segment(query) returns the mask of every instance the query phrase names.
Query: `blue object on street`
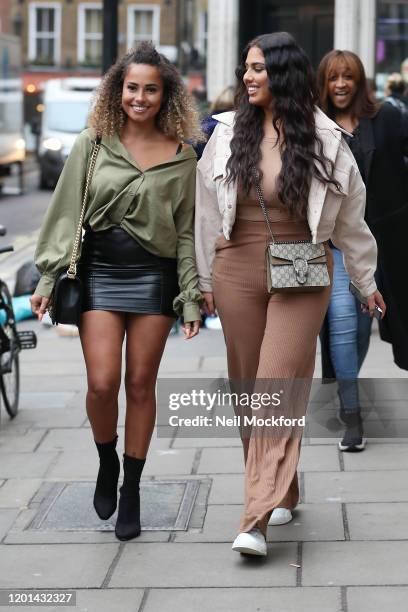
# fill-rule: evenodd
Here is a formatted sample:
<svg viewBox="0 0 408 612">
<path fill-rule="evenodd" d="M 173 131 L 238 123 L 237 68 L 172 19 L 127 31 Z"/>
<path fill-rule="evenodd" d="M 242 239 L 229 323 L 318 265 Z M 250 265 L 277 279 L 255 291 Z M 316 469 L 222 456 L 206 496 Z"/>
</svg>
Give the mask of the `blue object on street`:
<svg viewBox="0 0 408 612">
<path fill-rule="evenodd" d="M 21 296 L 12 298 L 13 307 L 16 323 L 25 319 L 34 318 L 34 316 L 31 310 L 30 301 L 30 296 L 29 294 Z M 6 315 L 4 310 L 0 310 L 0 324 L 4 323 Z"/>
</svg>

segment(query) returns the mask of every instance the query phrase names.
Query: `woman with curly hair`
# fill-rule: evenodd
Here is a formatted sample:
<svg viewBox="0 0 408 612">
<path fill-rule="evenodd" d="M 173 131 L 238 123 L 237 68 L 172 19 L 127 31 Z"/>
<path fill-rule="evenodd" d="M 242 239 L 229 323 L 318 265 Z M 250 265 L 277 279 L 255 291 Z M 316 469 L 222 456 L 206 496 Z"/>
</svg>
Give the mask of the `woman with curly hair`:
<svg viewBox="0 0 408 612">
<path fill-rule="evenodd" d="M 84 297 L 79 330 L 87 371 L 88 387 L 86 406 L 100 462 L 94 497 L 94 507 L 99 517 L 105 521 L 116 511 L 120 463 L 116 452 L 118 411 L 118 394 L 121 381 L 122 345 L 126 334 L 126 368 L 125 372 L 126 414 L 123 462 L 124 473 L 115 532 L 118 539 L 127 540 L 140 535 L 139 483 L 155 422 L 155 382 L 166 340 L 177 315 L 183 313 L 185 340 L 194 337 L 199 332 L 201 294 L 198 290 L 193 239 L 193 226 L 196 156 L 191 146 L 184 144 L 184 139 L 200 139 L 199 121 L 192 102 L 175 67 L 149 43 L 145 42 L 119 60 L 103 78 L 90 119 L 90 127 L 79 135 L 67 160 L 43 222 L 34 259 L 42 275 L 31 301 L 33 310 L 40 320 L 45 313 L 58 272 L 68 265 L 81 208 L 82 194 L 94 138 L 101 139 L 89 192 L 84 221 L 85 232 L 79 264 L 79 273 L 84 285 Z"/>
<path fill-rule="evenodd" d="M 332 275 L 332 261 L 328 242 L 330 238 L 342 248 L 350 277 L 368 301 L 370 312 L 378 305 L 385 306 L 375 284 L 376 244 L 364 220 L 365 189 L 354 159 L 343 139 L 341 129 L 315 106 L 317 99 L 310 61 L 291 35 L 283 32 L 263 35 L 251 41 L 243 51 L 241 64 L 237 70 L 236 111 L 217 115 L 218 124 L 198 164 L 195 235 L 199 281 L 208 314 L 218 310 L 226 342 L 230 384 L 237 389 L 267 391 L 272 404 L 250 414 L 279 417 L 305 415 L 315 363 L 316 342 L 330 298 L 330 284 L 311 291 L 296 286 L 296 291 L 268 289 L 265 251 L 271 240 L 266 216 L 276 243 L 324 243 L 330 282 Z M 301 421 L 284 428 L 275 427 L 256 423 L 241 428 L 245 465 L 245 508 L 233 550 L 254 555 L 267 555 L 266 534 L 268 524 L 279 525 L 290 521 L 299 496 L 297 473 L 302 431 Z M 270 392 L 278 393 L 280 405 L 278 414 L 274 406 L 276 399 Z M 238 404 L 235 409 L 245 419 Z"/>
</svg>

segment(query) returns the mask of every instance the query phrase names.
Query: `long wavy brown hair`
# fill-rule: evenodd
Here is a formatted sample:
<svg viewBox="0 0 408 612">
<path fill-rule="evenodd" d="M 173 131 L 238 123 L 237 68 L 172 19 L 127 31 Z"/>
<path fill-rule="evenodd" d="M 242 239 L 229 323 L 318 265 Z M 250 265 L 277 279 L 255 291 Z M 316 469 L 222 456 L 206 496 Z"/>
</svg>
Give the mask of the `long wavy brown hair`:
<svg viewBox="0 0 408 612">
<path fill-rule="evenodd" d="M 124 80 L 128 69 L 131 64 L 145 64 L 157 67 L 163 80 L 164 94 L 162 106 L 156 118 L 157 127 L 165 134 L 182 142 L 188 140 L 194 143 L 204 139 L 200 128 L 199 115 L 192 97 L 187 90 L 177 69 L 165 56 L 157 51 L 152 43 L 148 41 L 142 41 L 135 49 L 130 51 L 113 65 L 103 78 L 97 91 L 93 108 L 89 120 L 89 124 L 100 136 L 113 136 L 120 133 L 127 117 L 122 107 L 122 92 Z"/>
<path fill-rule="evenodd" d="M 359 118 L 367 117 L 372 118 L 376 115 L 381 105 L 373 99 L 370 94 L 365 73 L 364 67 L 359 57 L 354 52 L 343 50 L 333 50 L 326 54 L 320 62 L 317 72 L 317 83 L 319 98 L 319 104 L 322 109 L 330 118 L 334 119 L 336 114 L 336 109 L 331 100 L 328 91 L 329 77 L 342 66 L 346 66 L 350 72 L 357 86 L 356 92 L 351 104 L 349 111 L 352 117 Z"/>
<path fill-rule="evenodd" d="M 254 184 L 254 177 L 251 169 L 256 169 L 260 175 L 261 144 L 264 136 L 264 113 L 263 109 L 250 103 L 243 77 L 246 71 L 245 63 L 250 48 L 256 47 L 260 49 L 264 55 L 269 87 L 272 97 L 273 125 L 279 136 L 281 147 L 282 168 L 277 180 L 278 197 L 287 210 L 295 217 L 306 219 L 311 179 L 315 177 L 323 183 L 331 183 L 341 192 L 340 186 L 333 176 L 334 164 L 325 155 L 322 141 L 316 132 L 314 112 L 318 98 L 311 63 L 303 50 L 289 33 L 279 32 L 260 36 L 249 42 L 243 51 L 240 64 L 237 69 L 236 112 L 233 137 L 231 141 L 231 155 L 227 164 L 228 182 L 237 181 L 247 194 Z"/>
</svg>

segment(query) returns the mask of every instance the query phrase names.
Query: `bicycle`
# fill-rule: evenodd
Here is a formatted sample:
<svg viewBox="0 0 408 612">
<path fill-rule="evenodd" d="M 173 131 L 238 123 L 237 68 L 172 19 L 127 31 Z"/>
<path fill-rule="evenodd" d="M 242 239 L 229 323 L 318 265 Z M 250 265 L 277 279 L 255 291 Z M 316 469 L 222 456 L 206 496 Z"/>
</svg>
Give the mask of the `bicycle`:
<svg viewBox="0 0 408 612">
<path fill-rule="evenodd" d="M 37 340 L 35 332 L 31 331 L 24 331 L 18 332 L 15 319 L 11 295 L 8 286 L 4 281 L 0 279 L 0 389 L 5 407 L 11 419 L 15 417 L 18 411 L 20 388 L 19 354 L 22 349 L 34 349 L 37 344 Z M 0 248 L 0 254 L 14 251 L 12 245 Z M 0 225 L 0 236 L 4 236 L 7 229 Z"/>
</svg>

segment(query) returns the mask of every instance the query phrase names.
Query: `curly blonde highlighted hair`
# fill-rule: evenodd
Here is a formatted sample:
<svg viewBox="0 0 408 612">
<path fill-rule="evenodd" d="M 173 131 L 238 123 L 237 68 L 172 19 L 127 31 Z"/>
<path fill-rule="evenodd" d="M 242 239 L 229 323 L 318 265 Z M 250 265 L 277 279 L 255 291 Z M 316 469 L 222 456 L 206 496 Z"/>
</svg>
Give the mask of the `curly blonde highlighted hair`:
<svg viewBox="0 0 408 612">
<path fill-rule="evenodd" d="M 126 120 L 127 116 L 122 107 L 122 92 L 124 80 L 128 69 L 131 64 L 145 64 L 157 67 L 163 80 L 164 88 L 164 96 L 162 106 L 156 118 L 158 128 L 165 134 L 182 142 L 189 140 L 194 143 L 204 139 L 200 126 L 198 112 L 192 97 L 187 90 L 177 69 L 165 56 L 157 51 L 151 42 L 144 41 L 116 62 L 105 75 L 96 93 L 96 100 L 88 123 L 100 136 L 112 136 L 119 134 Z"/>
</svg>

